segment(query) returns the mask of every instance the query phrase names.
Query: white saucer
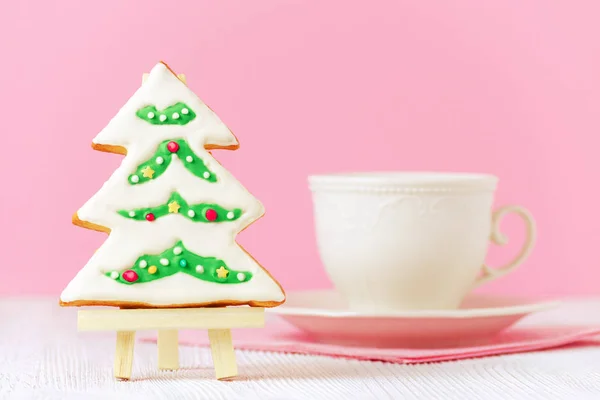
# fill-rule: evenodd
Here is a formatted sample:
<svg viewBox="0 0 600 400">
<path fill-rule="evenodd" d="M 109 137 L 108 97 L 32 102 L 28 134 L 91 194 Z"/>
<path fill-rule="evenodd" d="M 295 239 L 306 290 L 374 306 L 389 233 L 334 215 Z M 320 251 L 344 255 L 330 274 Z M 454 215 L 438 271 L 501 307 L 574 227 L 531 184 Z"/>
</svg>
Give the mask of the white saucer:
<svg viewBox="0 0 600 400">
<path fill-rule="evenodd" d="M 278 315 L 293 325 L 311 335 L 318 341 L 348 345 L 372 345 L 380 347 L 401 346 L 419 347 L 444 346 L 471 345 L 485 341 L 512 325 L 526 315 L 556 307 L 560 302 L 534 302 L 516 298 L 473 294 L 467 297 L 460 309 L 450 310 L 418 310 L 390 312 L 369 312 L 349 310 L 346 304 L 334 290 L 308 291 L 287 293 L 287 300 L 282 306 L 266 309 L 270 313 Z"/>
</svg>

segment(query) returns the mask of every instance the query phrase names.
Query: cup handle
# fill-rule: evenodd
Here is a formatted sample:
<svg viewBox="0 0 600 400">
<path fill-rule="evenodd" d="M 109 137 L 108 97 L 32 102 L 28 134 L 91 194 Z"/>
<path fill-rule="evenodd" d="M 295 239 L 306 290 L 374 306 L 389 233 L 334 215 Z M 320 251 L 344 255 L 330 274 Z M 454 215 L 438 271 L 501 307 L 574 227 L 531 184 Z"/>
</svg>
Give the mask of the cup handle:
<svg viewBox="0 0 600 400">
<path fill-rule="evenodd" d="M 474 283 L 473 288 L 477 287 L 484 283 L 489 282 L 497 278 L 505 275 L 512 271 L 518 266 L 527 258 L 533 247 L 536 237 L 536 228 L 534 220 L 530 212 L 523 207 L 514 205 L 504 206 L 496 210 L 492 215 L 492 227 L 491 238 L 492 242 L 500 246 L 504 245 L 508 242 L 508 238 L 500 232 L 499 227 L 500 222 L 506 214 L 516 213 L 524 220 L 526 228 L 526 236 L 525 241 L 518 255 L 511 261 L 507 264 L 498 268 L 491 268 L 484 264 L 482 267 L 482 274 Z"/>
</svg>

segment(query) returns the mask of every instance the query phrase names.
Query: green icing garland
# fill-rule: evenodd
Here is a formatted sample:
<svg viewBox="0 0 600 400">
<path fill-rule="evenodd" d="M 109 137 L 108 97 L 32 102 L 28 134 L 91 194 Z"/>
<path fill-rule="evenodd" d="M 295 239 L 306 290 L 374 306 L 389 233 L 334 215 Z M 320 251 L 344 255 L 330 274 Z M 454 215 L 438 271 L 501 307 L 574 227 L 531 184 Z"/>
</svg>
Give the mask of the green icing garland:
<svg viewBox="0 0 600 400">
<path fill-rule="evenodd" d="M 133 185 L 145 183 L 162 175 L 170 164 L 172 156 L 178 156 L 187 170 L 196 176 L 211 182 L 217 182 L 216 175 L 207 168 L 202 159 L 195 154 L 184 139 L 178 139 L 174 140 L 166 140 L 160 143 L 157 150 L 152 158 L 139 165 L 134 173 L 128 177 L 129 183 Z"/>
<path fill-rule="evenodd" d="M 249 272 L 242 272 L 229 269 L 223 261 L 214 257 L 202 257 L 186 249 L 180 240 L 172 247 L 157 255 L 144 255 L 138 258 L 133 267 L 123 271 L 116 271 L 106 272 L 105 275 L 119 283 L 128 285 L 148 282 L 156 280 L 182 272 L 205 281 L 223 284 L 237 284 L 250 281 L 253 275 Z"/>
<path fill-rule="evenodd" d="M 154 125 L 185 125 L 195 119 L 196 115 L 185 103 L 179 102 L 168 107 L 161 111 L 158 111 L 154 105 L 149 105 L 138 110 L 137 109 L 136 115 L 145 121 Z"/>
<path fill-rule="evenodd" d="M 228 210 L 216 204 L 210 203 L 202 203 L 193 205 L 189 205 L 180 194 L 174 192 L 165 204 L 156 207 L 133 209 L 135 210 L 119 210 L 118 213 L 124 217 L 139 221 L 147 220 L 152 221 L 155 219 L 171 214 L 179 214 L 195 222 L 215 222 L 232 221 L 238 219 L 242 213 L 241 209 Z"/>
</svg>

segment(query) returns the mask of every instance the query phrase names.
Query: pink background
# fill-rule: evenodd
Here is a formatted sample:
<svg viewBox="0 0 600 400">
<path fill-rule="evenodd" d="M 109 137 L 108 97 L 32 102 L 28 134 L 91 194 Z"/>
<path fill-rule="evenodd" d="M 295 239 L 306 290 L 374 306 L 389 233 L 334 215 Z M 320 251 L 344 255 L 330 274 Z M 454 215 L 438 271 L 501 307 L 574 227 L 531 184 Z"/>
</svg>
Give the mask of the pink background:
<svg viewBox="0 0 600 400">
<path fill-rule="evenodd" d="M 267 216 L 240 235 L 240 241 L 289 289 L 329 287 L 316 251 L 307 174 L 354 170 L 440 170 L 492 172 L 501 178 L 497 204 L 521 202 L 537 217 L 540 238 L 531 258 L 513 275 L 489 286 L 486 290 L 545 296 L 600 293 L 598 208 L 600 111 L 600 2 L 494 1 L 322 1 L 312 0 L 164 1 L 19 1 L 5 2 L 0 18 L 0 106 L 2 110 L 2 189 L 0 219 L 3 228 L 1 294 L 40 293 L 57 295 L 103 241 L 104 235 L 71 226 L 71 214 L 95 192 L 117 166 L 121 157 L 92 151 L 89 142 L 140 84 L 141 75 L 162 59 L 188 76 L 190 87 L 212 107 L 239 137 L 242 147 L 238 152 L 220 151 L 216 156 L 266 205 Z M 508 220 L 505 231 L 513 236 L 512 246 L 490 254 L 496 264 L 508 259 L 522 237 L 519 224 Z"/>
</svg>

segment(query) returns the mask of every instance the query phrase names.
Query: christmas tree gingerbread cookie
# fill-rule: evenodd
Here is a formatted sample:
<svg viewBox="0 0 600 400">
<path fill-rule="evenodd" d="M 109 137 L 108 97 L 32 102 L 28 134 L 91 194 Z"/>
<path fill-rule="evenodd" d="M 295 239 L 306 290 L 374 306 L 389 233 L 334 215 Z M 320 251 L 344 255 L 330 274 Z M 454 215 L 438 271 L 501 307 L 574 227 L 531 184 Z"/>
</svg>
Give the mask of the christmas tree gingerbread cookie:
<svg viewBox="0 0 600 400">
<path fill-rule="evenodd" d="M 284 302 L 285 294 L 278 282 L 251 256 L 235 242 L 236 235 L 264 214 L 264 207 L 233 176 L 214 159 L 209 149 L 237 149 L 238 140 L 212 110 L 190 90 L 167 65 L 161 62 L 152 69 L 141 86 L 108 124 L 93 140 L 92 147 L 97 150 L 126 155 L 121 165 L 95 194 L 73 216 L 74 225 L 107 233 L 108 238 L 64 290 L 59 298 L 62 306 L 107 306 L 145 308 L 166 308 L 241 305 L 272 307 Z"/>
</svg>

